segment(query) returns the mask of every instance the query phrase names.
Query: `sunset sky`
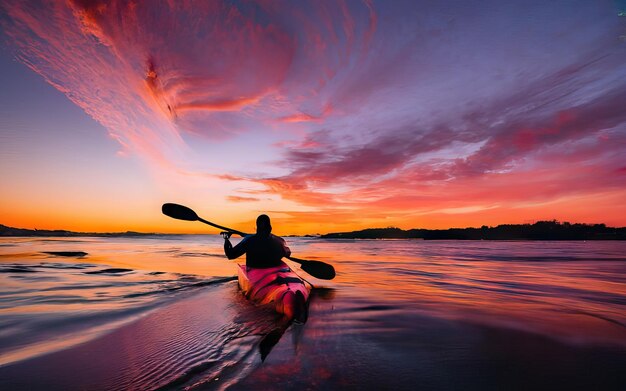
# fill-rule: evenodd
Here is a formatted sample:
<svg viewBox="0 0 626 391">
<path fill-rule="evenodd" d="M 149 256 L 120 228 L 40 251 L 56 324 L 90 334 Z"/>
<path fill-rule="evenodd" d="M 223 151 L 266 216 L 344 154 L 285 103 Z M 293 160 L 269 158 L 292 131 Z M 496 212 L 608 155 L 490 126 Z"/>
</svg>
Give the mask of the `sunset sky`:
<svg viewBox="0 0 626 391">
<path fill-rule="evenodd" d="M 162 202 L 177 202 L 191 207 L 207 220 L 249 232 L 258 213 L 269 213 L 277 234 L 325 233 L 373 227 L 438 228 L 524 223 L 547 219 L 626 226 L 626 1 L 305 1 L 43 1 L 3 0 L 0 4 L 0 179 L 0 224 L 26 228 L 102 231 L 218 232 L 201 225 L 169 219 L 159 212 Z"/>
</svg>

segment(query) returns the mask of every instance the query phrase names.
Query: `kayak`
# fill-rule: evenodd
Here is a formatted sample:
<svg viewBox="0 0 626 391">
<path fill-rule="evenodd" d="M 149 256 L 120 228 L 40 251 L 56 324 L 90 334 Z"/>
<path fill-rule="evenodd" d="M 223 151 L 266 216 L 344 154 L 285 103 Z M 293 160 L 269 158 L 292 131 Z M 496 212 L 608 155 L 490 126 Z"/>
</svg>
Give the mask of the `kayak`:
<svg viewBox="0 0 626 391">
<path fill-rule="evenodd" d="M 258 304 L 268 304 L 272 303 L 276 312 L 282 314 L 288 319 L 303 323 L 305 322 L 308 314 L 308 301 L 311 289 L 311 285 L 307 283 L 294 272 L 289 267 L 286 263 L 282 262 L 280 266 L 269 268 L 252 268 L 245 265 L 239 265 L 238 276 L 239 287 L 248 299 Z"/>
</svg>

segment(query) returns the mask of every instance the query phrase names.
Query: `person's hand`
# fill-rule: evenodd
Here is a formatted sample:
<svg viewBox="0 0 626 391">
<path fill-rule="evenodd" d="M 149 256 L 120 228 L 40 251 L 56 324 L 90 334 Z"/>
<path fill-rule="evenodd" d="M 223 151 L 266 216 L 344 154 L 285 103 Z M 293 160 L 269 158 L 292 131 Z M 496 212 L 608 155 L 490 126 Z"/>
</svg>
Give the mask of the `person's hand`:
<svg viewBox="0 0 626 391">
<path fill-rule="evenodd" d="M 230 232 L 222 232 L 220 233 L 224 239 L 224 240 L 228 240 L 231 237 L 232 233 Z"/>
</svg>

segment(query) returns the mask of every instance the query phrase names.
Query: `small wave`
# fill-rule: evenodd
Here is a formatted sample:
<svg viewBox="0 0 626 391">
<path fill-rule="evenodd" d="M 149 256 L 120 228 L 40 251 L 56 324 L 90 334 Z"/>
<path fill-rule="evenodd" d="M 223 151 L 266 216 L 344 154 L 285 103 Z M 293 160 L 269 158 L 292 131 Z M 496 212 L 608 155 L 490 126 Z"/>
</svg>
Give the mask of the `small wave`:
<svg viewBox="0 0 626 391">
<path fill-rule="evenodd" d="M 606 257 L 590 258 L 588 254 L 583 257 L 574 255 L 562 256 L 555 256 L 551 255 L 547 256 L 527 256 L 505 255 L 493 255 L 481 255 L 480 258 L 472 258 L 474 257 L 467 258 L 459 257 L 454 259 L 465 260 L 477 260 L 486 261 L 484 260 L 503 262 L 566 262 L 589 261 L 599 261 L 622 262 L 626 261 L 626 258 L 614 256 L 610 257 Z"/>
<path fill-rule="evenodd" d="M 85 269 L 96 267 L 96 265 L 92 264 L 80 264 L 58 263 L 44 262 L 40 264 L 36 267 L 42 268 L 61 269 L 76 269 L 80 270 Z"/>
<path fill-rule="evenodd" d="M 108 268 L 106 269 L 98 270 L 94 271 L 84 272 L 84 274 L 117 274 L 131 272 L 135 271 L 133 269 L 117 268 Z"/>
<path fill-rule="evenodd" d="M 203 287 L 227 282 L 237 280 L 237 276 L 230 276 L 232 277 L 215 278 L 208 280 L 197 282 L 189 283 L 185 283 L 178 285 L 163 288 L 151 291 L 145 292 L 132 293 L 124 296 L 126 298 L 134 298 L 139 297 L 159 294 L 164 293 L 168 293 L 185 289 Z"/>
<path fill-rule="evenodd" d="M 560 312 L 575 314 L 579 314 L 588 316 L 608 322 L 624 328 L 626 328 L 626 323 L 620 322 L 620 321 L 607 316 L 586 311 L 574 309 L 564 309 L 559 311 L 562 311 Z"/>
<path fill-rule="evenodd" d="M 43 254 L 45 254 L 62 257 L 74 257 L 81 258 L 87 256 L 88 254 L 87 252 L 79 251 L 44 251 Z"/>
<path fill-rule="evenodd" d="M 184 252 L 176 255 L 178 257 L 216 257 L 222 259 L 224 259 L 225 256 L 222 254 L 215 254 L 203 252 Z"/>
<path fill-rule="evenodd" d="M 345 313 L 357 312 L 355 313 L 377 312 L 396 311 L 401 309 L 402 307 L 398 305 L 373 304 L 372 304 L 367 304 L 369 305 L 356 306 L 344 309 Z"/>
<path fill-rule="evenodd" d="M 0 266 L 0 273 L 34 273 L 38 271 L 33 268 L 28 266 L 16 265 L 4 265 Z"/>
</svg>

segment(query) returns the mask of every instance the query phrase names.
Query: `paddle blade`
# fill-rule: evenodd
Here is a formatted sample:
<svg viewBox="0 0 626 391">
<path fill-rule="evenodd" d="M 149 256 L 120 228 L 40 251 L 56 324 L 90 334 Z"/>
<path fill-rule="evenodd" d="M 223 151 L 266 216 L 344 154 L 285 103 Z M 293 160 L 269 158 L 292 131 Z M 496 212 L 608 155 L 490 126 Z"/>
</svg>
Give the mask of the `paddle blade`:
<svg viewBox="0 0 626 391">
<path fill-rule="evenodd" d="M 177 204 L 171 203 L 166 203 L 162 205 L 162 213 L 166 215 L 175 219 L 190 221 L 196 221 L 199 219 L 197 214 L 191 209 L 185 206 Z"/>
<path fill-rule="evenodd" d="M 330 280 L 334 278 L 336 274 L 333 266 L 323 262 L 319 261 L 306 261 L 301 263 L 301 269 L 303 270 L 312 276 L 319 279 Z"/>
</svg>

